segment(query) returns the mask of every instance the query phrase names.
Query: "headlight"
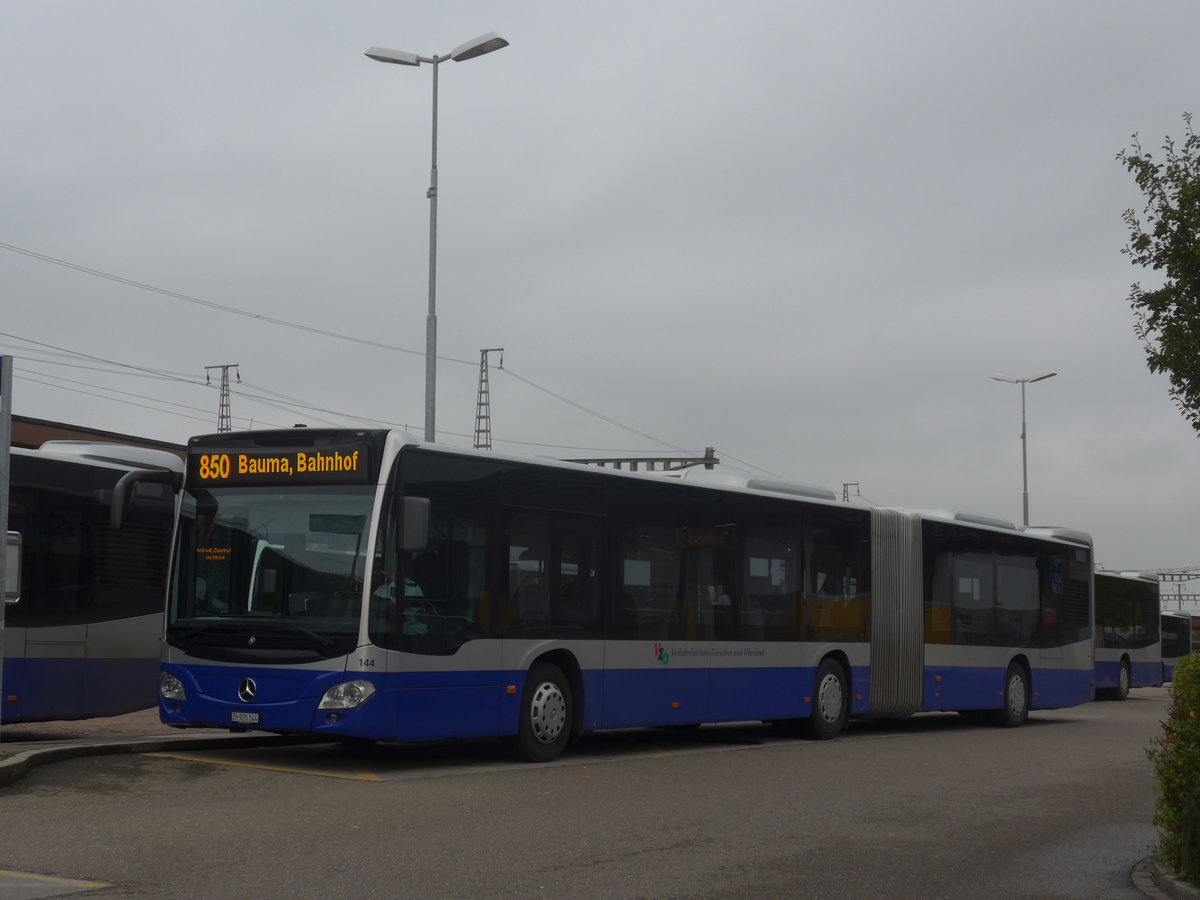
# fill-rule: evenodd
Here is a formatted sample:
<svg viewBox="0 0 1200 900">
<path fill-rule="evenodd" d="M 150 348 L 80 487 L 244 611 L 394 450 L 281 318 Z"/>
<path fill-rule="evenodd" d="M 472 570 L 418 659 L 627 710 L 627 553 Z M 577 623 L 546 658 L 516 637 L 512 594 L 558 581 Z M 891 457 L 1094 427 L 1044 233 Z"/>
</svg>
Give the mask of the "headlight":
<svg viewBox="0 0 1200 900">
<path fill-rule="evenodd" d="M 160 687 L 159 692 L 161 697 L 168 700 L 177 701 L 186 701 L 187 698 L 185 689 L 180 680 L 175 676 L 166 672 L 160 672 Z"/>
<path fill-rule="evenodd" d="M 353 709 L 358 707 L 368 700 L 375 692 L 375 684 L 365 680 L 354 680 L 336 685 L 327 690 L 318 705 L 318 709 Z"/>
</svg>

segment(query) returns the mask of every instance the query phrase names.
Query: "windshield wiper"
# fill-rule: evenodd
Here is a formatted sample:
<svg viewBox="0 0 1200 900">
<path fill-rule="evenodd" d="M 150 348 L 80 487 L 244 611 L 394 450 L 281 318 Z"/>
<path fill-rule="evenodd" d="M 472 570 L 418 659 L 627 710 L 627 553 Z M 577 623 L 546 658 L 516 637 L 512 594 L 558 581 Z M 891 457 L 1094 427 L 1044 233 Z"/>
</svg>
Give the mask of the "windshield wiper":
<svg viewBox="0 0 1200 900">
<path fill-rule="evenodd" d="M 168 628 L 168 636 L 180 642 L 189 642 L 198 637 L 205 634 L 233 634 L 246 629 L 240 628 L 231 628 L 214 625 L 201 625 L 177 631 Z"/>
<path fill-rule="evenodd" d="M 280 623 L 296 632 L 305 636 L 312 640 L 316 647 L 327 647 L 332 645 L 333 641 L 329 638 L 312 631 L 290 620 L 281 618 L 272 620 L 272 621 Z"/>
<path fill-rule="evenodd" d="M 187 644 L 204 635 L 240 635 L 251 634 L 253 630 L 251 623 L 260 624 L 281 625 L 290 630 L 307 638 L 315 648 L 326 648 L 333 644 L 332 639 L 312 631 L 292 621 L 283 618 L 239 616 L 231 628 L 224 622 L 220 625 L 205 624 L 178 631 L 168 631 L 168 637 L 182 644 Z"/>
</svg>

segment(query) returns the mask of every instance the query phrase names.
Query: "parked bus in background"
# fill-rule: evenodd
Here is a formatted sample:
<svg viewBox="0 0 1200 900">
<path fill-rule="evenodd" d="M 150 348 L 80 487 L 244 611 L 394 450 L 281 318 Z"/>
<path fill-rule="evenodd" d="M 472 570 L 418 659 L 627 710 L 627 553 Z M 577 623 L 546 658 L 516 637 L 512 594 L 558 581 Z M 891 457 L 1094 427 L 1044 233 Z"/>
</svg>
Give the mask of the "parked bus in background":
<svg viewBox="0 0 1200 900">
<path fill-rule="evenodd" d="M 166 621 L 160 704 L 161 720 L 172 725 L 320 734 L 334 739 L 427 740 L 457 737 L 504 737 L 518 758 L 541 762 L 558 756 L 573 735 L 597 729 L 761 720 L 826 739 L 838 735 L 850 715 L 901 718 L 922 710 L 959 710 L 1009 726 L 1022 724 L 1031 709 L 1075 706 L 1093 697 L 1092 554 L 1088 535 L 1063 529 L 1031 529 L 960 514 L 868 509 L 836 502 L 832 491 L 720 470 L 690 469 L 678 478 L 423 444 L 404 432 L 296 429 L 201 436 L 190 440 Z"/>
<path fill-rule="evenodd" d="M 1159 579 L 1155 573 L 1133 572 L 1099 572 L 1095 573 L 1095 669 L 1097 694 L 1116 700 L 1125 700 L 1131 687 L 1156 686 L 1163 682 L 1162 647 L 1160 631 Z"/>
<path fill-rule="evenodd" d="M 1162 638 L 1162 656 L 1163 680 L 1167 682 L 1172 681 L 1174 666 L 1181 660 L 1196 650 L 1200 650 L 1200 644 L 1193 644 L 1195 620 L 1200 620 L 1200 616 L 1195 617 L 1185 612 L 1163 612 L 1160 618 Z"/>
<path fill-rule="evenodd" d="M 6 603 L 0 721 L 7 723 L 76 719 L 115 715 L 155 706 L 162 623 L 162 607 L 175 505 L 171 479 L 182 479 L 183 459 L 169 452 L 115 444 L 50 441 L 37 450 L 11 449 L 9 532 L 19 537 L 19 590 L 14 601 Z M 127 498 L 122 527 L 114 529 L 111 523 L 113 498 L 122 477 L 137 472 L 140 484 Z"/>
</svg>

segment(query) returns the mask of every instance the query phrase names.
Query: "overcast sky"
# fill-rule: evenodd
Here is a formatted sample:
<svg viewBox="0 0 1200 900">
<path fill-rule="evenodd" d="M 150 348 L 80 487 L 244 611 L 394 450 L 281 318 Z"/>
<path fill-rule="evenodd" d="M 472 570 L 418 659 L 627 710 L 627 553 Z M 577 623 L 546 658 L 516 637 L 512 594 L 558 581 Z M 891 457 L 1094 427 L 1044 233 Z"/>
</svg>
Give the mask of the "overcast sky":
<svg viewBox="0 0 1200 900">
<path fill-rule="evenodd" d="M 504 347 L 504 370 L 490 370 L 492 433 L 496 451 L 576 457 L 715 449 L 725 465 L 860 493 L 874 504 L 958 509 L 1021 521 L 1020 388 L 989 377 L 1059 373 L 1027 388 L 1030 521 L 1091 531 L 1099 563 L 1112 569 L 1200 567 L 1200 441 L 1170 401 L 1166 377 L 1149 374 L 1126 299 L 1131 283 L 1156 284 L 1119 253 L 1128 236 L 1120 215 L 1143 200 L 1115 156 L 1137 131 L 1148 149 L 1183 131 L 1182 113 L 1200 111 L 1200 4 L 1179 2 L 636 2 L 220 2 L 0 0 L 1 352 L 16 356 L 14 413 L 177 442 L 217 428 L 218 389 L 205 385 L 205 366 L 239 364 L 232 402 L 233 427 L 397 424 L 422 433 L 428 262 L 432 69 L 384 65 L 363 56 L 373 44 L 433 57 L 489 30 L 511 45 L 483 58 L 439 65 L 438 439 L 471 446 L 481 348 Z"/>
</svg>

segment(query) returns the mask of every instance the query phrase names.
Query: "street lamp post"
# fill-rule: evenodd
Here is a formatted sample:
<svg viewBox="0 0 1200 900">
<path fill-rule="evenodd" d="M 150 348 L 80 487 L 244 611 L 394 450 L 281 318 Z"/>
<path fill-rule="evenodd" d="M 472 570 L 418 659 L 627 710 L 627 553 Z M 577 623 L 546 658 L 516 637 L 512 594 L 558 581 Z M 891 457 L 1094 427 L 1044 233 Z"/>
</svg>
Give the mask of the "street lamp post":
<svg viewBox="0 0 1200 900">
<path fill-rule="evenodd" d="M 446 60 L 465 61 L 508 46 L 508 41 L 494 33 L 488 33 L 461 45 L 444 56 L 423 57 L 416 54 L 379 47 L 371 47 L 364 54 L 370 58 L 381 62 L 411 66 L 427 63 L 433 66 L 431 182 L 427 194 L 430 204 L 429 271 L 426 347 L 425 410 L 424 439 L 432 443 L 435 439 L 436 353 L 436 257 L 437 213 L 437 130 L 438 108 L 438 66 Z"/>
<path fill-rule="evenodd" d="M 1027 378 L 1016 378 L 1006 375 L 996 374 L 991 376 L 993 380 L 1011 383 L 1019 384 L 1021 389 L 1021 425 L 1022 457 L 1023 487 L 1023 522 L 1024 526 L 1029 526 L 1029 504 L 1027 466 L 1027 442 L 1025 390 L 1026 384 L 1041 381 L 1055 376 L 1057 372 L 1047 372 Z"/>
</svg>

